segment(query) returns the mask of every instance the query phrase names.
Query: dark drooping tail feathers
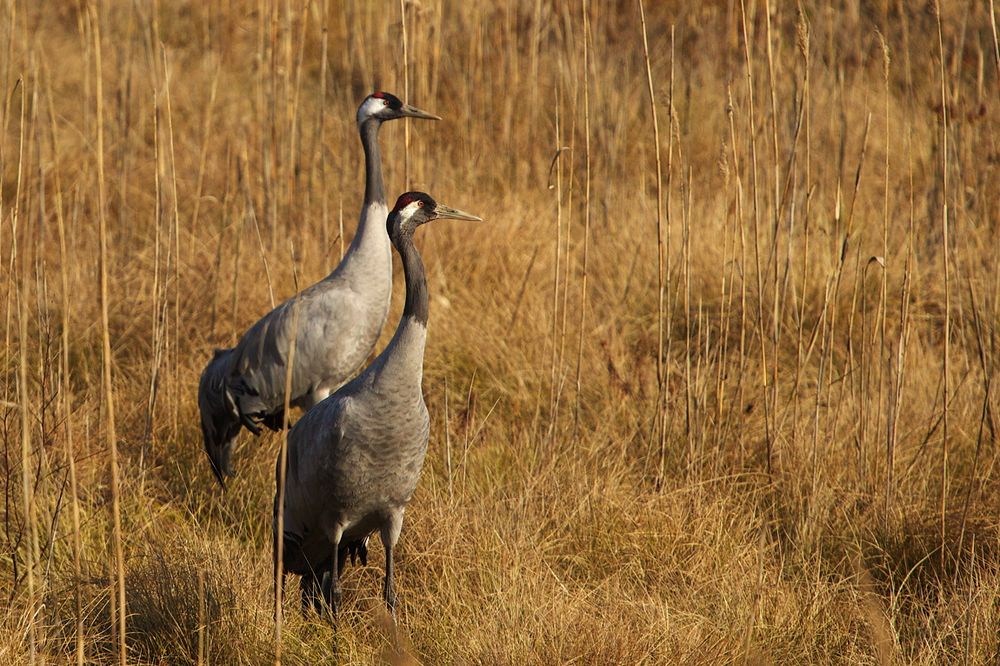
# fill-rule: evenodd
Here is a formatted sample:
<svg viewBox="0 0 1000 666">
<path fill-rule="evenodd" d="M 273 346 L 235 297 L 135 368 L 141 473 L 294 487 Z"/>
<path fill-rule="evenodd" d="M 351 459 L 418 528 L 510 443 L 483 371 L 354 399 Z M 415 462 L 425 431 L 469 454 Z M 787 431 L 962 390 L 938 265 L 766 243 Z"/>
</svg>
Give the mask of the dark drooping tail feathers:
<svg viewBox="0 0 1000 666">
<path fill-rule="evenodd" d="M 241 427 L 235 401 L 226 384 L 226 374 L 228 370 L 228 353 L 232 350 L 222 349 L 216 351 L 202 374 L 199 384 L 198 399 L 204 445 L 214 476 L 225 489 L 225 476 L 231 475 L 230 455 L 234 441 Z"/>
</svg>

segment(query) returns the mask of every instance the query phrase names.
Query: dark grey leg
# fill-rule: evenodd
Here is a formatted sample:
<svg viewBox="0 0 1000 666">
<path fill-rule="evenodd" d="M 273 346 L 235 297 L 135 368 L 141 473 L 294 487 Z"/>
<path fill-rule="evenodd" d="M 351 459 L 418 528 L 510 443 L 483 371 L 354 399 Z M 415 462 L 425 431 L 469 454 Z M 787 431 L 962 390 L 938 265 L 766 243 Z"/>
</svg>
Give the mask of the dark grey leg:
<svg viewBox="0 0 1000 666">
<path fill-rule="evenodd" d="M 341 576 L 345 567 L 349 551 L 351 551 L 351 547 L 348 543 L 347 545 L 343 545 L 338 549 L 337 558 L 337 565 L 338 577 Z M 352 557 L 352 565 L 353 563 L 353 555 Z"/>
<path fill-rule="evenodd" d="M 323 597 L 330 609 L 331 613 L 335 616 L 342 597 L 342 590 L 339 578 L 340 560 L 339 552 L 340 538 L 340 533 L 338 532 L 336 541 L 333 545 L 332 557 L 328 560 L 329 566 L 324 573 L 322 580 L 322 587 Z"/>
<path fill-rule="evenodd" d="M 394 620 L 397 603 L 397 598 L 393 583 L 393 550 L 398 540 L 402 525 L 403 513 L 400 509 L 381 529 L 380 534 L 384 546 L 386 559 L 385 568 L 385 576 L 383 590 L 383 597 L 388 609 Z"/>
<path fill-rule="evenodd" d="M 386 552 L 385 575 L 383 590 L 383 594 L 384 600 L 390 613 L 395 617 L 395 611 L 397 603 L 397 598 L 394 589 L 392 580 L 393 574 L 393 560 L 392 547 L 386 544 Z"/>
</svg>

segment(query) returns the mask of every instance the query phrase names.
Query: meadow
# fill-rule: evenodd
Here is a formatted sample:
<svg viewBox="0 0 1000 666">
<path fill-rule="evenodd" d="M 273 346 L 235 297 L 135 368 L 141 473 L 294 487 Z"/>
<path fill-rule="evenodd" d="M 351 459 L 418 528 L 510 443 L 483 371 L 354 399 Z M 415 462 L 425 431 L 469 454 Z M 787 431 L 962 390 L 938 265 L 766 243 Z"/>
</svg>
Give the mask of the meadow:
<svg viewBox="0 0 1000 666">
<path fill-rule="evenodd" d="M 618 0 L 377 0 L 168 0 L 49 2 L 4 0 L 0 13 L 0 424 L 2 489 L 0 663 L 261 664 L 388 663 L 466 664 L 983 664 L 1000 662 L 999 396 L 991 388 L 1000 358 L 1000 55 L 994 1 Z M 280 641 L 272 615 L 271 512 L 280 435 L 240 436 L 239 475 L 222 492 L 203 452 L 196 397 L 198 377 L 215 347 L 230 346 L 262 313 L 333 269 L 354 233 L 363 192 L 363 158 L 355 124 L 356 105 L 377 88 L 443 117 L 443 121 L 389 123 L 381 133 L 389 199 L 410 188 L 486 218 L 482 224 L 437 221 L 417 234 L 432 294 L 423 390 L 432 422 L 428 459 L 395 556 L 400 611 L 395 631 L 381 604 L 382 553 L 373 540 L 369 567 L 348 567 L 337 624 L 298 612 L 297 585 L 289 581 Z M 404 292 L 397 258 L 393 307 L 380 347 L 394 330 Z"/>
</svg>

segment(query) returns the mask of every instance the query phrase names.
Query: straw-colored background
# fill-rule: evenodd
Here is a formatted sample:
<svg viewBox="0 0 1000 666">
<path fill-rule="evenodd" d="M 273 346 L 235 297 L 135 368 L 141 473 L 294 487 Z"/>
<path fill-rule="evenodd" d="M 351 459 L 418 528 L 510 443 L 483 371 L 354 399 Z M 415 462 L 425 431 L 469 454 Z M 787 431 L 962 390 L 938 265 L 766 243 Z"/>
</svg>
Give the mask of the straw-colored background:
<svg viewBox="0 0 1000 666">
<path fill-rule="evenodd" d="M 657 216 L 657 162 L 638 3 L 629 0 L 407 1 L 405 71 L 400 3 L 297 0 L 73 3 L 8 0 L 0 12 L 0 255 L 2 488 L 0 662 L 23 665 L 32 651 L 51 662 L 116 662 L 117 548 L 122 551 L 129 663 L 265 663 L 274 658 L 269 525 L 277 435 L 240 439 L 239 476 L 224 495 L 214 483 L 203 453 L 195 399 L 198 374 L 208 358 L 277 302 L 329 272 L 354 231 L 363 189 L 362 155 L 354 124 L 356 104 L 377 86 L 444 117 L 442 123 L 410 122 L 408 161 L 403 121 L 382 128 L 387 184 L 393 197 L 409 185 L 489 220 L 481 225 L 439 221 L 419 232 L 432 296 L 424 387 L 433 427 L 424 477 L 409 512 L 398 554 L 401 645 L 393 649 L 380 606 L 381 546 L 373 546 L 372 566 L 348 570 L 339 627 L 299 614 L 292 582 L 282 643 L 284 662 L 563 663 L 985 663 L 997 661 L 1000 575 L 995 387 L 1000 299 L 1000 92 L 991 0 L 943 2 L 939 23 L 932 2 L 760 2 L 646 2 L 649 54 L 658 128 L 663 205 Z M 106 227 L 107 329 L 101 317 L 101 223 Z M 111 411 L 120 473 L 111 477 Z M 112 406 L 103 382 L 107 330 Z M 386 340 L 402 301 L 399 281 Z"/>
</svg>

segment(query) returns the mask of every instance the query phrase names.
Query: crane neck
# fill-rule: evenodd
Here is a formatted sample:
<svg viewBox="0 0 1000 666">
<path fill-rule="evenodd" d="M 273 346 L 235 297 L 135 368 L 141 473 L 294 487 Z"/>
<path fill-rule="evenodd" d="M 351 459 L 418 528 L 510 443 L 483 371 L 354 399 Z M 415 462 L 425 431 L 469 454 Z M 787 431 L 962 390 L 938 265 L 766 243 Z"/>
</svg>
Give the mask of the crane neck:
<svg viewBox="0 0 1000 666">
<path fill-rule="evenodd" d="M 420 255 L 414 244 L 412 231 L 398 230 L 392 236 L 393 243 L 400 255 L 404 273 L 406 291 L 403 315 L 404 320 L 409 317 L 426 328 L 429 314 L 429 298 L 427 286 L 425 269 Z"/>
<path fill-rule="evenodd" d="M 378 132 L 382 122 L 375 118 L 368 118 L 359 125 L 359 132 L 365 155 L 366 175 L 366 182 L 364 200 L 364 204 L 366 208 L 372 205 L 385 203 L 385 192 L 378 138 Z"/>
<path fill-rule="evenodd" d="M 391 249 L 384 225 L 387 211 L 378 136 L 381 121 L 369 117 L 358 125 L 359 133 L 365 156 L 365 193 L 357 231 L 346 254 L 340 264 L 326 277 L 343 276 L 352 276 L 369 284 L 384 285 L 386 300 L 385 308 L 388 309 L 389 291 L 391 287 Z"/>
<path fill-rule="evenodd" d="M 398 395 L 408 394 L 414 389 L 419 393 L 421 384 L 429 307 L 427 286 L 423 263 L 412 239 L 412 231 L 397 230 L 391 231 L 393 243 L 400 255 L 404 272 L 406 291 L 403 313 L 392 339 L 367 372 L 374 372 L 376 384 L 381 386 L 383 390 Z"/>
</svg>

